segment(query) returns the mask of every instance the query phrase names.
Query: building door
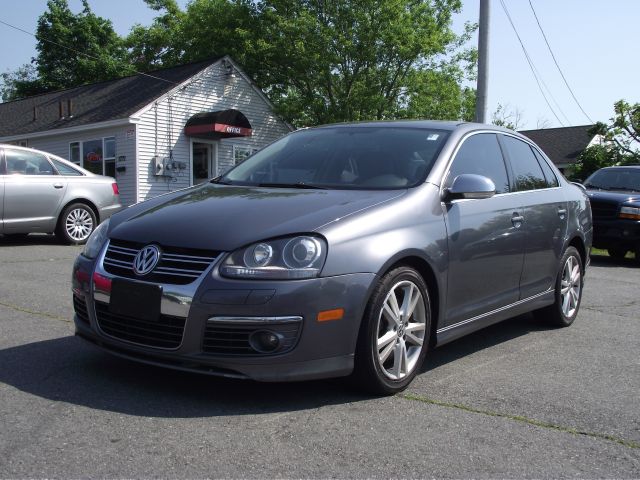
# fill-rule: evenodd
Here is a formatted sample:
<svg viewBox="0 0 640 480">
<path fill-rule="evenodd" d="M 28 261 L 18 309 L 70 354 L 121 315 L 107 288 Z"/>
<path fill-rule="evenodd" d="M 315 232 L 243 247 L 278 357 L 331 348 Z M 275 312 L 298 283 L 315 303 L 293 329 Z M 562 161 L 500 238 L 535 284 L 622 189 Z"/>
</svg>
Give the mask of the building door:
<svg viewBox="0 0 640 480">
<path fill-rule="evenodd" d="M 216 144 L 212 143 L 192 142 L 192 156 L 193 162 L 192 167 L 192 184 L 195 185 L 205 182 L 216 176 L 217 176 L 216 153 Z"/>
</svg>

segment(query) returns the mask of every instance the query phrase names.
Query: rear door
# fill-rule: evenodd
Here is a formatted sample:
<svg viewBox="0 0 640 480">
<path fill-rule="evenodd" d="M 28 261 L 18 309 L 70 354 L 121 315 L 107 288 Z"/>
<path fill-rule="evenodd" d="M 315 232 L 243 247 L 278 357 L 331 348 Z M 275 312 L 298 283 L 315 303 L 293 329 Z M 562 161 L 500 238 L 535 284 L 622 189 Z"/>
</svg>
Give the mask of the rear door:
<svg viewBox="0 0 640 480">
<path fill-rule="evenodd" d="M 516 195 L 524 215 L 523 229 L 526 235 L 524 261 L 522 275 L 520 282 L 520 299 L 526 299 L 552 288 L 557 274 L 567 229 L 568 221 L 566 197 L 555 175 L 540 153 L 528 143 L 516 137 L 501 134 L 500 139 L 512 169 L 516 187 Z"/>
<path fill-rule="evenodd" d="M 492 311 L 518 301 L 524 251 L 524 236 L 521 226 L 522 213 L 516 194 L 512 193 L 506 165 L 495 133 L 477 133 L 465 138 L 455 155 L 444 181 L 444 188 L 450 186 L 456 176 L 463 174 L 479 174 L 491 179 L 496 187 L 496 195 L 487 199 L 465 199 L 443 202 L 443 206 L 448 239 L 449 267 L 445 324 L 452 325 Z"/>
<path fill-rule="evenodd" d="M 58 175 L 49 161 L 43 154 L 27 150 L 5 147 L 5 154 L 6 169 L 4 195 L 4 233 L 47 232 L 51 232 L 55 229 L 58 213 L 66 190 L 67 182 L 65 178 Z"/>
</svg>

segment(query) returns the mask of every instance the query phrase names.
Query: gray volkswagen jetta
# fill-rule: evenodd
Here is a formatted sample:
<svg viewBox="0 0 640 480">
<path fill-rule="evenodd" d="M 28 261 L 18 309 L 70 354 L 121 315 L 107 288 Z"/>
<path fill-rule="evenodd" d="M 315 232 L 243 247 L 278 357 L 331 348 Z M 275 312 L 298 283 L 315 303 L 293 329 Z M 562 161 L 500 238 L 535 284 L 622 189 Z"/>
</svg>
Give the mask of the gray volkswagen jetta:
<svg viewBox="0 0 640 480">
<path fill-rule="evenodd" d="M 74 267 L 73 284 L 76 334 L 111 353 L 151 364 L 218 375 L 268 381 L 302 380 L 351 375 L 366 388 L 379 394 L 402 391 L 418 373 L 428 350 L 507 318 L 532 311 L 543 320 L 560 327 L 569 326 L 577 317 L 592 238 L 591 212 L 585 192 L 565 180 L 535 144 L 512 131 L 481 124 L 417 121 L 330 125 L 288 134 L 213 181 L 158 197 L 123 210 L 101 225 L 92 235 Z"/>
</svg>

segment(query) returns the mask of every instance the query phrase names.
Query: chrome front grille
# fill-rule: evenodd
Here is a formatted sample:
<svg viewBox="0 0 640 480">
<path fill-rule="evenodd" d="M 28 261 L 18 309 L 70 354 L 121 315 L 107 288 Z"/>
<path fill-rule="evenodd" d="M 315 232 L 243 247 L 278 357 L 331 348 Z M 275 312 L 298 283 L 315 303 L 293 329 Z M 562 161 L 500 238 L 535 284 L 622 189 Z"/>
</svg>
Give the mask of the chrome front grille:
<svg viewBox="0 0 640 480">
<path fill-rule="evenodd" d="M 123 277 L 160 283 L 177 284 L 188 284 L 196 280 L 213 262 L 220 252 L 177 248 L 159 245 L 162 252 L 158 264 L 150 274 L 139 276 L 134 272 L 133 263 L 137 254 L 146 245 L 116 240 L 111 240 L 103 261 L 104 270 L 109 273 Z"/>
<path fill-rule="evenodd" d="M 612 219 L 617 217 L 619 204 L 617 203 L 611 203 L 603 201 L 595 200 L 591 199 L 590 201 L 592 213 L 594 219 Z"/>
</svg>

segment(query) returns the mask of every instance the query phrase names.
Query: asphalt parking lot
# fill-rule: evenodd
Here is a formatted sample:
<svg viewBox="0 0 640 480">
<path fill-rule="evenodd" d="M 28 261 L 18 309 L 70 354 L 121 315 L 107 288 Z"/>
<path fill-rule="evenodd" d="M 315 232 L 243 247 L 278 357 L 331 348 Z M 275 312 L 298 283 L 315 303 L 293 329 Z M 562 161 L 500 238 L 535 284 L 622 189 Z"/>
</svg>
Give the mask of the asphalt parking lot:
<svg viewBox="0 0 640 480">
<path fill-rule="evenodd" d="M 32 236 L 18 244 L 0 238 L 0 478 L 71 477 L 95 478 L 114 477 L 360 477 L 537 477 L 640 478 L 640 308 L 640 267 L 596 256 L 588 273 L 581 311 L 573 327 L 561 330 L 547 329 L 528 315 L 509 320 L 431 352 L 422 372 L 404 394 L 381 399 L 355 393 L 343 379 L 292 384 L 263 384 L 188 374 L 132 363 L 101 352 L 73 336 L 70 278 L 72 263 L 81 247 L 61 246 L 50 236 Z"/>
</svg>

